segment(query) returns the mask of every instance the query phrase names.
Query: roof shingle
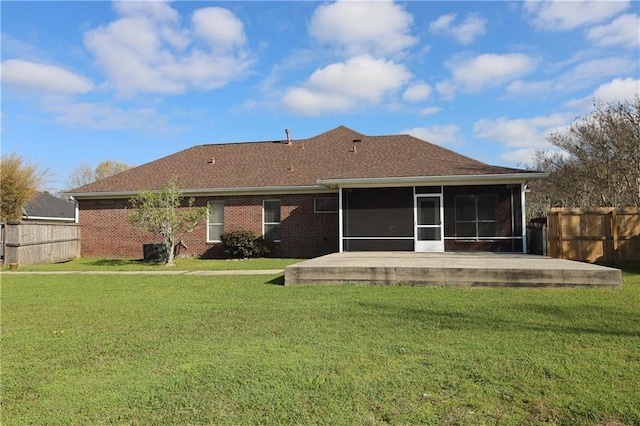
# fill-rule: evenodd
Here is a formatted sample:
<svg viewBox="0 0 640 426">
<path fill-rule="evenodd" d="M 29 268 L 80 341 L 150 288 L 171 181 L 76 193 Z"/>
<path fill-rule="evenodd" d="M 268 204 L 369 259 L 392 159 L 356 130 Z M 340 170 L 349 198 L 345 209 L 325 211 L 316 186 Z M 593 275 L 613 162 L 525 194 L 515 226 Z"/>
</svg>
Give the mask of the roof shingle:
<svg viewBox="0 0 640 426">
<path fill-rule="evenodd" d="M 367 136 L 341 126 L 311 138 L 294 140 L 288 145 L 286 141 L 213 144 L 195 146 L 165 157 L 70 191 L 74 194 L 105 192 L 109 193 L 159 189 L 175 176 L 180 187 L 185 190 L 303 186 L 315 186 L 319 179 L 376 178 L 396 177 L 485 175 L 527 173 L 523 170 L 488 165 L 439 146 L 408 135 Z"/>
</svg>

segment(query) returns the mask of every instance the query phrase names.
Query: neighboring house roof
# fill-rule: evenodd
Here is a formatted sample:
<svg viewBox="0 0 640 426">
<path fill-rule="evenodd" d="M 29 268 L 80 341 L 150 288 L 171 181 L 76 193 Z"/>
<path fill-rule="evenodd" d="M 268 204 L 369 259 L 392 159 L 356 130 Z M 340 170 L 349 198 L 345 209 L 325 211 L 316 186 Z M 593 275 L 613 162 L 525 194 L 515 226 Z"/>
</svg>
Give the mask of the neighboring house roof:
<svg viewBox="0 0 640 426">
<path fill-rule="evenodd" d="M 536 177 L 529 171 L 488 165 L 439 146 L 408 135 L 367 136 L 342 126 L 308 139 L 291 140 L 289 145 L 286 140 L 258 142 L 199 145 L 67 192 L 75 196 L 124 193 L 159 189 L 175 176 L 178 180 L 178 186 L 187 192 L 191 190 L 213 190 L 248 188 L 256 189 L 329 186 L 342 180 L 348 181 L 359 180 L 426 178 L 519 175 L 524 180 L 527 174 Z"/>
<path fill-rule="evenodd" d="M 23 207 L 23 219 L 30 220 L 52 220 L 75 221 L 75 203 L 51 195 L 50 193 L 38 192 L 36 196 L 28 203 Z"/>
</svg>

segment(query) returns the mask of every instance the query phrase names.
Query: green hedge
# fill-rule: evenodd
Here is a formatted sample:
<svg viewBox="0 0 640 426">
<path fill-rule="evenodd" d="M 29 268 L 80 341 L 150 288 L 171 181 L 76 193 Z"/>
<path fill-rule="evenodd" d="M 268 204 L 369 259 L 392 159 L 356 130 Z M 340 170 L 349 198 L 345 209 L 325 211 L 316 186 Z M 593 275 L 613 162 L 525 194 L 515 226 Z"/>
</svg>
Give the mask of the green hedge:
<svg viewBox="0 0 640 426">
<path fill-rule="evenodd" d="M 270 255 L 273 251 L 273 243 L 265 240 L 259 237 L 253 232 L 249 231 L 240 230 L 238 231 L 232 231 L 221 234 L 221 240 L 226 255 L 235 258 L 247 258 L 264 257 Z"/>
</svg>

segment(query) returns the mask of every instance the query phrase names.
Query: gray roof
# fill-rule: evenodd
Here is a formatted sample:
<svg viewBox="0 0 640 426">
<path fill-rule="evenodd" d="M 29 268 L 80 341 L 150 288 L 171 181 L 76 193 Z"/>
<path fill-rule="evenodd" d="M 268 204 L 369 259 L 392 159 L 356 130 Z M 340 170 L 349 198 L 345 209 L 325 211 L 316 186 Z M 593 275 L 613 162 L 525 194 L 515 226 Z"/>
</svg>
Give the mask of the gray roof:
<svg viewBox="0 0 640 426">
<path fill-rule="evenodd" d="M 56 197 L 48 193 L 43 192 L 39 192 L 36 197 L 24 206 L 23 213 L 23 219 L 36 219 L 47 218 L 59 220 L 75 220 L 75 203 L 67 200 Z"/>
</svg>

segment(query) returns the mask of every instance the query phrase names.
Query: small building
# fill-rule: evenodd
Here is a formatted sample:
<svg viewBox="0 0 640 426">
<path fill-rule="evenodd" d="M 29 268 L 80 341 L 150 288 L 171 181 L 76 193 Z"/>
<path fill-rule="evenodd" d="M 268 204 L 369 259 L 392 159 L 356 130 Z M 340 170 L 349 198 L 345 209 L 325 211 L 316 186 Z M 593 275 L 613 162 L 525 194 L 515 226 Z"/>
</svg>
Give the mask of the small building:
<svg viewBox="0 0 640 426">
<path fill-rule="evenodd" d="M 194 197 L 196 206 L 210 205 L 212 210 L 207 222 L 184 240 L 191 254 L 203 257 L 223 257 L 219 236 L 225 231 L 248 230 L 275 242 L 277 257 L 312 257 L 342 251 L 414 251 L 418 252 L 479 251 L 522 252 L 526 250 L 525 195 L 527 181 L 546 177 L 544 173 L 489 165 L 409 135 L 368 136 L 342 126 L 307 139 L 290 139 L 288 130 L 286 139 L 273 141 L 199 145 L 67 192 L 78 202 L 79 220 L 82 227 L 82 256 L 140 257 L 142 244 L 153 242 L 153 237 L 134 230 L 127 220 L 131 198 L 142 190 L 159 190 L 175 176 L 186 196 Z"/>
</svg>

